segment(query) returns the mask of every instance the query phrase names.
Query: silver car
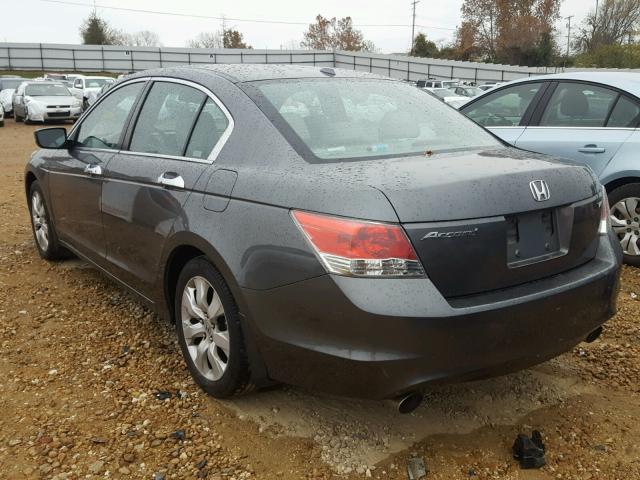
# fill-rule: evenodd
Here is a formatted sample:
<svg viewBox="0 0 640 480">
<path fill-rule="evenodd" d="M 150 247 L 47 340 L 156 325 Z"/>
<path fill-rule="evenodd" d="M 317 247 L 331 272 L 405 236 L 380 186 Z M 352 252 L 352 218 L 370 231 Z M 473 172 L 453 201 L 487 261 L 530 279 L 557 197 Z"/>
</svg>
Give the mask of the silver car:
<svg viewBox="0 0 640 480">
<path fill-rule="evenodd" d="M 576 72 L 534 77 L 514 81 L 491 90 L 471 100 L 460 108 L 462 112 L 512 145 L 526 150 L 563 157 L 590 166 L 607 190 L 611 207 L 611 221 L 624 251 L 626 263 L 640 267 L 640 164 L 638 160 L 640 149 L 640 73 Z"/>
<path fill-rule="evenodd" d="M 12 101 L 15 120 L 28 122 L 35 121 L 44 122 L 50 120 L 73 120 L 78 119 L 82 111 L 82 103 L 73 96 L 65 85 L 58 82 L 32 81 L 22 83 L 14 93 Z"/>
</svg>

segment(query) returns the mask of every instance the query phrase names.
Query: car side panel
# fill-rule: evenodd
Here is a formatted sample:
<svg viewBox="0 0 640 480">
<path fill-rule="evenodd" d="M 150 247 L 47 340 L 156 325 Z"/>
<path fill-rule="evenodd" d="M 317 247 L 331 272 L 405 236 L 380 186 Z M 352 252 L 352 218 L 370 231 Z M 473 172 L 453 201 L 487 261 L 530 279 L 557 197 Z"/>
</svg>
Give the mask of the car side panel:
<svg viewBox="0 0 640 480">
<path fill-rule="evenodd" d="M 615 155 L 604 167 L 600 174 L 601 184 L 606 185 L 615 180 L 623 178 L 635 178 L 640 182 L 640 129 L 636 129 L 629 137 L 626 142 L 622 145 Z"/>
<path fill-rule="evenodd" d="M 541 127 L 528 127 L 515 143 L 517 147 L 532 151 L 566 158 L 590 166 L 596 174 L 600 175 L 605 167 L 616 154 L 620 148 L 629 138 L 634 131 L 627 129 L 605 128 Z"/>
</svg>

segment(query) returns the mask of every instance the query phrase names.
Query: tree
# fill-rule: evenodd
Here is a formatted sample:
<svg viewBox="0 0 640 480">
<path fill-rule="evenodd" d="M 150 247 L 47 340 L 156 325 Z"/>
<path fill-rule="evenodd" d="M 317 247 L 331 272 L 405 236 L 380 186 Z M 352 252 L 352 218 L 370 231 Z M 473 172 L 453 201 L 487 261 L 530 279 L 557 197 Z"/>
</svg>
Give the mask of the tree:
<svg viewBox="0 0 640 480">
<path fill-rule="evenodd" d="M 461 55 L 474 56 L 489 62 L 500 62 L 514 64 L 539 65 L 550 61 L 555 51 L 553 36 L 555 23 L 558 19 L 561 0 L 464 0 L 461 10 L 463 21 L 456 34 L 457 46 Z"/>
<path fill-rule="evenodd" d="M 608 45 L 621 45 L 637 32 L 640 27 L 640 0 L 605 0 L 597 11 L 591 11 L 585 20 L 578 36 L 576 43 L 578 50 L 582 52 L 592 52 Z"/>
<path fill-rule="evenodd" d="M 364 37 L 361 31 L 358 30 L 353 27 L 353 23 L 351 17 L 345 17 L 339 20 L 338 20 L 334 27 L 334 49 L 353 51 L 359 51 L 363 50 Z"/>
<path fill-rule="evenodd" d="M 144 30 L 131 34 L 124 34 L 124 44 L 132 46 L 147 47 L 158 47 L 162 45 L 160 41 L 159 36 L 157 33 L 148 30 Z"/>
<path fill-rule="evenodd" d="M 316 50 L 327 50 L 332 49 L 334 40 L 333 35 L 334 26 L 335 22 L 335 18 L 331 19 L 327 19 L 318 13 L 315 23 L 309 25 L 308 30 L 304 33 L 301 47 Z"/>
<path fill-rule="evenodd" d="M 222 37 L 223 47 L 226 48 L 251 49 L 252 47 L 246 44 L 243 40 L 243 36 L 238 30 L 230 29 L 225 29 L 223 32 L 223 39 Z"/>
<path fill-rule="evenodd" d="M 603 45 L 591 51 L 581 54 L 576 57 L 575 65 L 579 67 L 618 68 L 640 68 L 640 45 L 636 44 L 627 44 L 623 45 L 613 44 L 608 45 Z"/>
<path fill-rule="evenodd" d="M 223 48 L 223 42 L 221 36 L 219 32 L 201 32 L 193 39 L 188 42 L 188 46 L 192 48 Z"/>
<path fill-rule="evenodd" d="M 422 57 L 437 58 L 439 55 L 439 50 L 436 44 L 432 41 L 428 40 L 424 33 L 419 33 L 414 40 L 412 51 L 412 56 Z"/>
<path fill-rule="evenodd" d="M 84 44 L 93 45 L 119 45 L 123 44 L 123 34 L 118 30 L 111 28 L 107 21 L 97 15 L 96 10 L 93 10 L 88 17 L 83 23 L 80 28 L 80 34 Z"/>
<path fill-rule="evenodd" d="M 324 17 L 318 13 L 315 23 L 310 24 L 308 30 L 304 33 L 301 47 L 310 49 L 327 50 L 336 49 L 354 51 L 375 51 L 375 46 L 371 41 L 365 40 L 362 32 L 354 28 L 351 17 L 345 17 L 339 20 L 334 17 L 330 19 Z"/>
</svg>

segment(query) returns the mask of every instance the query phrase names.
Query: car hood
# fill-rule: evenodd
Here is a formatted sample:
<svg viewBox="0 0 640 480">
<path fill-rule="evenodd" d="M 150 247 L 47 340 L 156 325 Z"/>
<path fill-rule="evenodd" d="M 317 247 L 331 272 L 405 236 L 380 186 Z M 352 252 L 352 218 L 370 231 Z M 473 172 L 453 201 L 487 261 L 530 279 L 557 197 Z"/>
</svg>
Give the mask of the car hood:
<svg viewBox="0 0 640 480">
<path fill-rule="evenodd" d="M 468 151 L 461 153 L 449 153 L 362 162 L 341 163 L 339 168 L 342 176 L 354 177 L 383 193 L 387 197 L 401 222 L 419 222 L 456 220 L 506 215 L 569 204 L 592 197 L 598 193 L 597 179 L 588 167 L 517 149 L 505 147 L 486 151 Z M 535 201 L 529 183 L 536 180 L 545 180 L 549 186 L 550 196 L 549 200 L 542 202 Z"/>
<path fill-rule="evenodd" d="M 76 104 L 75 97 L 71 96 L 31 96 L 32 100 L 47 105 L 72 105 Z"/>
</svg>

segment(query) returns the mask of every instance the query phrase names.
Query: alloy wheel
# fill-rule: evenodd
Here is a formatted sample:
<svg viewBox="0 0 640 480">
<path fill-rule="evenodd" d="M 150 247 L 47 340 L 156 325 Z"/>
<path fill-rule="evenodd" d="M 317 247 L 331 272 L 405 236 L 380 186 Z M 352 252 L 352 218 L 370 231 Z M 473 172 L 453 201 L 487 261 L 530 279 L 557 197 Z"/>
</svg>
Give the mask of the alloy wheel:
<svg viewBox="0 0 640 480">
<path fill-rule="evenodd" d="M 638 211 L 640 206 L 640 198 L 634 197 L 629 197 L 621 200 L 611 207 L 611 221 L 613 229 L 620 241 L 622 247 L 625 254 L 631 256 L 640 256 L 640 246 L 637 244 L 640 239 L 640 212 Z"/>
<path fill-rule="evenodd" d="M 201 276 L 195 276 L 188 281 L 183 291 L 181 305 L 181 324 L 188 352 L 190 357 L 199 373 L 209 380 L 218 380 L 222 377 L 228 366 L 230 351 L 229 333 L 226 321 L 225 312 L 220 297 L 207 279 Z"/>
<path fill-rule="evenodd" d="M 31 211 L 33 226 L 37 242 L 42 251 L 47 251 L 49 244 L 49 225 L 42 195 L 37 191 L 35 191 L 32 196 L 31 205 Z"/>
</svg>

